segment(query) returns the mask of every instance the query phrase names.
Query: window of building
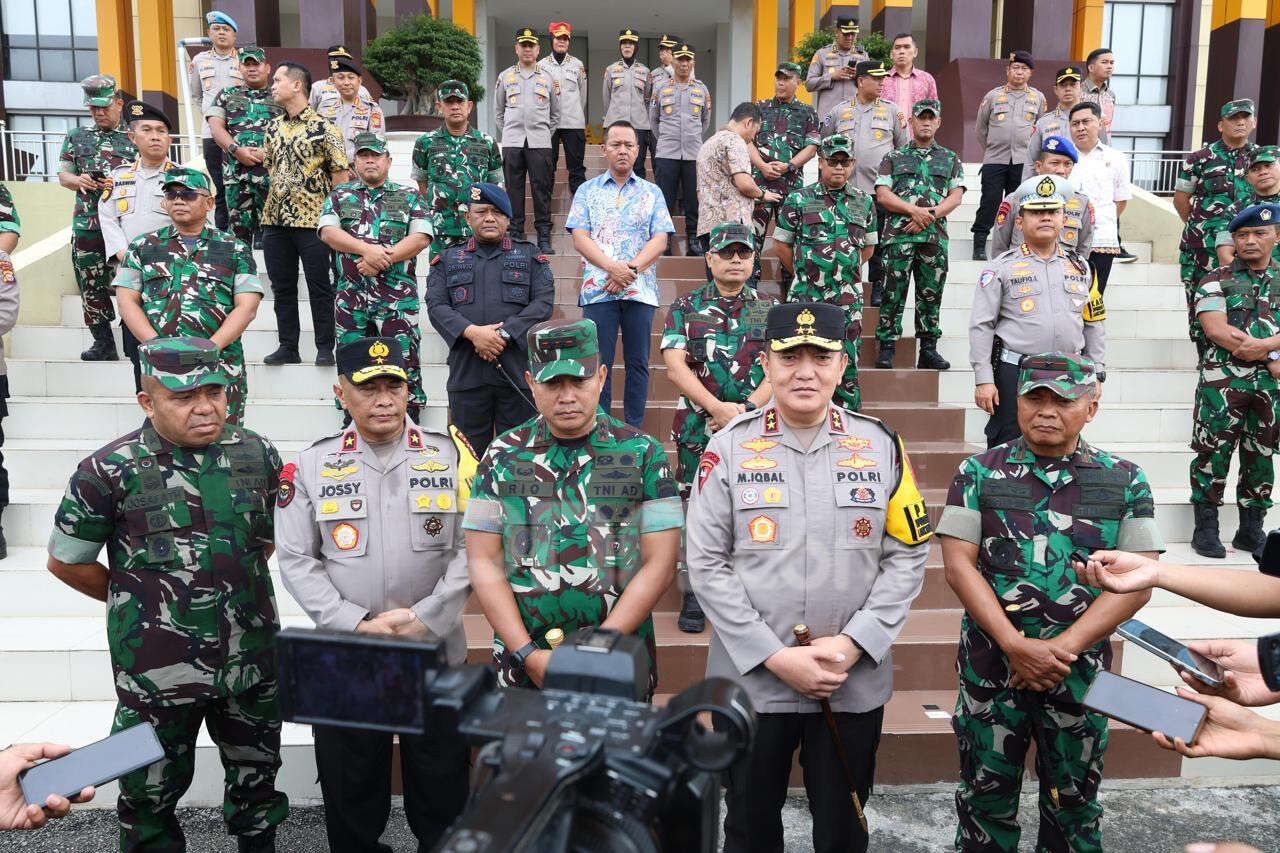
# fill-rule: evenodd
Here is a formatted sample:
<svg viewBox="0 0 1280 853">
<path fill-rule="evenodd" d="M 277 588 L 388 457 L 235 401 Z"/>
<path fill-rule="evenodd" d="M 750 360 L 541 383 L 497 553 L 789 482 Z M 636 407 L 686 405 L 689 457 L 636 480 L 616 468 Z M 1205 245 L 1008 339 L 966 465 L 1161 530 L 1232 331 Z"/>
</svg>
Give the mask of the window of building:
<svg viewBox="0 0 1280 853">
<path fill-rule="evenodd" d="M 0 15 L 3 19 L 4 41 L 3 46 L 7 79 L 55 82 L 74 82 L 96 73 L 98 68 L 96 21 L 94 0 L 0 0 Z"/>
<path fill-rule="evenodd" d="M 1125 0 L 1108 0 L 1104 8 L 1102 44 L 1112 46 L 1115 52 L 1115 71 L 1110 84 L 1120 105 L 1168 105 L 1169 59 L 1174 7 L 1172 1 L 1148 0 L 1144 2 L 1129 2 Z"/>
<path fill-rule="evenodd" d="M 59 156 L 66 133 L 76 126 L 92 124 L 92 119 L 87 115 L 43 114 L 27 114 L 10 112 L 8 116 L 9 126 L 6 134 L 8 174 L 4 176 L 6 180 L 18 180 L 49 181 L 56 180 L 59 164 Z"/>
</svg>

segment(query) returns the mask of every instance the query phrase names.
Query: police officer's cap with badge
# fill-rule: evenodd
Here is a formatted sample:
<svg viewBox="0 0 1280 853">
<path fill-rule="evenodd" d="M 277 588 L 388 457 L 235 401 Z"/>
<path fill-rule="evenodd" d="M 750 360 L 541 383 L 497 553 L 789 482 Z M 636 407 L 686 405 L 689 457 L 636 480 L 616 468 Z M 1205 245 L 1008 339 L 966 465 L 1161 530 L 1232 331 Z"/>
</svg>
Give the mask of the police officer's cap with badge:
<svg viewBox="0 0 1280 853">
<path fill-rule="evenodd" d="M 1280 226 L 1280 204 L 1270 203 L 1258 203 L 1245 208 L 1232 219 L 1228 226 L 1228 231 L 1234 234 L 1239 228 L 1270 226 Z"/>
<path fill-rule="evenodd" d="M 144 101 L 135 99 L 126 103 L 124 111 L 124 119 L 127 124 L 137 121 L 157 121 L 163 123 L 168 131 L 172 133 L 173 125 L 167 115 L 158 108 Z"/>
<path fill-rule="evenodd" d="M 767 314 L 765 337 L 771 351 L 780 352 L 807 345 L 834 352 L 842 350 L 845 336 L 845 316 L 843 310 L 837 306 L 827 303 L 794 302 L 774 305 Z"/>
<path fill-rule="evenodd" d="M 695 58 L 695 50 L 687 43 L 683 42 L 673 48 L 673 59 L 687 58 L 691 59 Z"/>
<path fill-rule="evenodd" d="M 1055 175 L 1042 175 L 1035 183 L 1033 191 L 1027 194 L 1022 198 L 1021 205 L 1022 209 L 1039 210 L 1057 210 L 1065 207 L 1066 201 L 1063 191 L 1059 187 L 1060 181 L 1069 186 L 1070 182 Z"/>
<path fill-rule="evenodd" d="M 529 27 L 521 27 L 516 30 L 515 37 L 515 41 L 516 45 L 527 44 L 537 45 L 539 43 L 537 31 Z"/>
<path fill-rule="evenodd" d="M 682 37 L 674 34 L 664 34 L 660 37 L 659 46 L 661 48 L 673 49 L 679 44 L 683 42 Z"/>
<path fill-rule="evenodd" d="M 1074 80 L 1078 82 L 1083 81 L 1083 74 L 1077 66 L 1069 65 L 1058 70 L 1055 75 L 1055 84 L 1060 84 L 1067 80 Z"/>
<path fill-rule="evenodd" d="M 487 182 L 478 182 L 472 184 L 469 190 L 469 202 L 480 204 L 489 204 L 497 209 L 509 219 L 512 215 L 512 210 L 509 196 L 504 189 L 496 184 Z"/>
<path fill-rule="evenodd" d="M 120 97 L 116 79 L 109 75 L 100 74 L 87 77 L 80 84 L 84 94 L 84 105 L 90 107 L 108 107 L 116 98 Z"/>
<path fill-rule="evenodd" d="M 886 77 L 890 73 L 889 69 L 881 60 L 865 60 L 859 61 L 855 67 L 855 80 L 865 76 L 870 76 L 876 78 L 881 78 Z"/>
<path fill-rule="evenodd" d="M 625 42 L 638 43 L 639 39 L 638 33 L 633 28 L 627 28 L 619 31 L 618 41 L 621 43 Z"/>
<path fill-rule="evenodd" d="M 1016 63 L 1020 63 L 1034 70 L 1034 63 L 1032 55 L 1029 51 L 1023 50 L 1014 50 L 1009 53 L 1006 61 L 1008 65 Z"/>
<path fill-rule="evenodd" d="M 362 72 L 360 67 L 354 58 L 344 51 L 344 55 L 330 55 L 329 62 L 329 66 L 330 74 L 341 72 L 347 72 L 355 74 L 359 76 Z"/>
<path fill-rule="evenodd" d="M 860 30 L 859 24 L 855 18 L 846 16 L 841 16 L 836 18 L 836 29 L 840 32 L 847 35 L 850 34 L 857 35 Z"/>
<path fill-rule="evenodd" d="M 337 372 L 353 384 L 360 385 L 382 375 L 408 382 L 407 366 L 401 348 L 394 338 L 388 337 L 361 338 L 339 346 L 336 352 Z"/>
</svg>

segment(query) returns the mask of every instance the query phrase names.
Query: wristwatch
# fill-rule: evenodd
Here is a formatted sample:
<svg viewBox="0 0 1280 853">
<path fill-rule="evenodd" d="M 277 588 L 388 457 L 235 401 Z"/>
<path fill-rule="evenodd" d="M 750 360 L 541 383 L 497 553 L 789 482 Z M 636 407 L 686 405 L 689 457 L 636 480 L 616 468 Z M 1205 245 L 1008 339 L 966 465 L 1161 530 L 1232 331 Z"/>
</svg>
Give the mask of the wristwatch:
<svg viewBox="0 0 1280 853">
<path fill-rule="evenodd" d="M 512 337 L 508 331 L 504 328 L 499 328 L 497 332 L 501 338 L 506 341 L 511 341 Z"/>
<path fill-rule="evenodd" d="M 792 175 L 798 171 L 797 166 L 791 162 L 787 162 L 787 168 L 785 174 L 789 176 Z"/>
<path fill-rule="evenodd" d="M 525 663 L 528 657 L 539 648 L 531 641 L 524 646 L 509 655 L 513 668 L 522 673 L 525 671 Z"/>
<path fill-rule="evenodd" d="M 226 150 L 228 154 L 233 155 L 240 147 L 238 143 L 232 142 Z"/>
<path fill-rule="evenodd" d="M 758 408 L 756 404 L 749 400 L 745 402 L 744 407 L 746 412 L 750 412 L 754 411 Z"/>
</svg>

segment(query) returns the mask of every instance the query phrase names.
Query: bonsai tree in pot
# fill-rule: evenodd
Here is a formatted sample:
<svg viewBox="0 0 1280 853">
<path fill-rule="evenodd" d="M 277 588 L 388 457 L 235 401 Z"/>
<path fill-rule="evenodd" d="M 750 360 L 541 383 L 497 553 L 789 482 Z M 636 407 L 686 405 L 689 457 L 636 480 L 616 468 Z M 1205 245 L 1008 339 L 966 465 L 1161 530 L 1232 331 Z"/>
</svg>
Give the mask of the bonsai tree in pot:
<svg viewBox="0 0 1280 853">
<path fill-rule="evenodd" d="M 365 46 L 362 57 L 365 66 L 382 87 L 384 96 L 405 102 L 404 115 L 390 118 L 409 118 L 413 116 L 435 116 L 435 92 L 440 83 L 455 78 L 467 84 L 473 101 L 480 102 L 485 91 L 478 82 L 483 66 L 478 43 L 475 37 L 448 20 L 421 14 L 406 19 Z"/>
</svg>

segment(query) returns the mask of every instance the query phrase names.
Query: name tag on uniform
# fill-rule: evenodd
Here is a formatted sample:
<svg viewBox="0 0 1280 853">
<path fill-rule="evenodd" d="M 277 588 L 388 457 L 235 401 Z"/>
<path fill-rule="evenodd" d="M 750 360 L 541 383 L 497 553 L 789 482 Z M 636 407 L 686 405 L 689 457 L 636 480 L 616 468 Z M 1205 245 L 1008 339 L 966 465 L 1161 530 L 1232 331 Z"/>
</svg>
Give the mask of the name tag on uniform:
<svg viewBox="0 0 1280 853">
<path fill-rule="evenodd" d="M 587 496 L 589 501 L 608 499 L 640 500 L 642 496 L 642 482 L 640 470 L 633 466 L 603 465 L 596 464 L 593 468 L 587 490 Z"/>
</svg>

